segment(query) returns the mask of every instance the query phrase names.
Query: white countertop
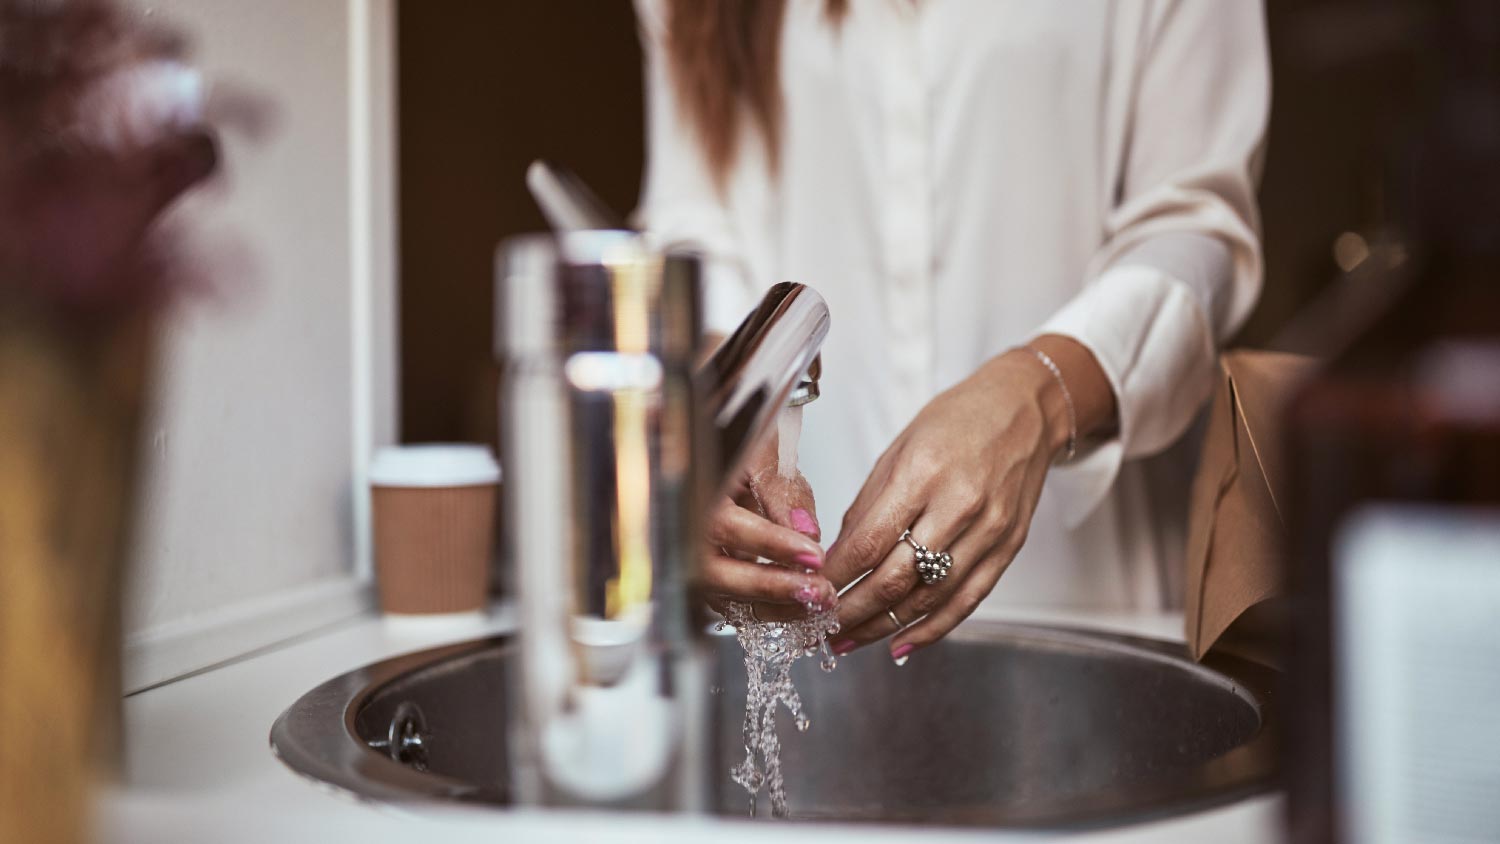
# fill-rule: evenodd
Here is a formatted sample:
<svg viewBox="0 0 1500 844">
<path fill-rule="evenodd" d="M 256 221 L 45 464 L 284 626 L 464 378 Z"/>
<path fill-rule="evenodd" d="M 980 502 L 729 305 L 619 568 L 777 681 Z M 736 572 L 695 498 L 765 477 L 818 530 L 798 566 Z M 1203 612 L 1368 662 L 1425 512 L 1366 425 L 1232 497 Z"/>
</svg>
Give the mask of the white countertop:
<svg viewBox="0 0 1500 844">
<path fill-rule="evenodd" d="M 438 621 L 370 617 L 125 699 L 126 783 L 101 797 L 98 808 L 98 840 L 110 844 L 320 842 L 357 839 L 362 844 L 405 844 L 432 839 L 454 844 L 543 841 L 659 842 L 762 841 L 811 828 L 710 818 L 510 810 L 406 809 L 359 802 L 293 774 L 272 755 L 268 745 L 269 727 L 282 710 L 315 685 L 353 668 L 398 654 L 502 631 L 509 626 L 509 614 L 502 609 L 485 618 Z M 930 841 L 1062 840 L 1105 844 L 1195 842 L 1242 844 L 1280 841 L 1281 799 L 1267 796 L 1179 818 L 1111 830 L 1065 835 L 1005 834 L 987 830 L 820 824 L 815 828 L 821 842 Z M 1132 616 L 1007 611 L 998 618 L 1069 624 L 1181 641 L 1181 615 Z"/>
</svg>

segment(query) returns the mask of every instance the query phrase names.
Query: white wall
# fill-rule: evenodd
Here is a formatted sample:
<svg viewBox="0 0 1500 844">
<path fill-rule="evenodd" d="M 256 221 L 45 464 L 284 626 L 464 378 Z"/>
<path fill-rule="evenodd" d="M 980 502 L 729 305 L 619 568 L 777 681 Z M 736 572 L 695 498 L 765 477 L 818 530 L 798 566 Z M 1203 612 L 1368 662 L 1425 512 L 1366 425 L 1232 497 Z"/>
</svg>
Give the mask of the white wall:
<svg viewBox="0 0 1500 844">
<path fill-rule="evenodd" d="M 224 136 L 222 183 L 189 199 L 173 215 L 198 233 L 219 290 L 180 306 L 165 334 L 158 405 L 146 432 L 143 492 L 127 612 L 126 689 L 143 688 L 360 613 L 369 606 L 367 509 L 361 494 L 365 459 L 374 445 L 394 439 L 393 0 L 141 0 L 140 5 L 185 30 L 207 82 L 247 89 L 270 105 L 268 132 L 258 140 L 231 133 Z"/>
</svg>

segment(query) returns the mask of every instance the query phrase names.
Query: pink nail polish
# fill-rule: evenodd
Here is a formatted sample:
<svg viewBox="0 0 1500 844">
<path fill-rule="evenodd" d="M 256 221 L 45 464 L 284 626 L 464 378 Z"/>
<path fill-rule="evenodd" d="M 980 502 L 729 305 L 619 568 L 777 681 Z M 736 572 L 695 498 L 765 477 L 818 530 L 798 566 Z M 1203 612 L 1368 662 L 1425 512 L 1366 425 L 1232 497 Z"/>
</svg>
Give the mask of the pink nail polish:
<svg viewBox="0 0 1500 844">
<path fill-rule="evenodd" d="M 796 555 L 793 559 L 793 561 L 805 567 L 817 569 L 823 567 L 823 560 L 819 555 L 809 552 Z"/>
<path fill-rule="evenodd" d="M 801 508 L 795 508 L 790 511 L 789 518 L 793 529 L 808 536 L 816 538 L 821 532 L 817 521 L 808 510 Z"/>
<path fill-rule="evenodd" d="M 909 656 L 915 649 L 915 645 L 907 643 L 894 648 L 891 652 L 891 657 L 894 663 L 898 666 L 905 665 Z"/>
<path fill-rule="evenodd" d="M 820 602 L 821 597 L 820 590 L 814 585 L 810 583 L 805 583 L 797 587 L 794 593 L 794 599 L 798 602 L 804 604 L 808 604 L 816 602 Z"/>
<path fill-rule="evenodd" d="M 857 645 L 853 640 L 847 639 L 841 639 L 833 644 L 832 648 L 835 655 L 844 655 L 855 649 Z"/>
</svg>

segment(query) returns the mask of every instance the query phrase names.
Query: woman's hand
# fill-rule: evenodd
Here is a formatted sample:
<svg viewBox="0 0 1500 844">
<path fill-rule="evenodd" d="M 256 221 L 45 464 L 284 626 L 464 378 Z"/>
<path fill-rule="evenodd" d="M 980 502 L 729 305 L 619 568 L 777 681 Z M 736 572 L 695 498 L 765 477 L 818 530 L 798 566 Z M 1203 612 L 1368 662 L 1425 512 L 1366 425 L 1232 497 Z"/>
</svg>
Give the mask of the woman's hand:
<svg viewBox="0 0 1500 844">
<path fill-rule="evenodd" d="M 747 460 L 746 467 L 708 515 L 702 583 L 710 604 L 722 613 L 725 599 L 753 603 L 756 617 L 768 621 L 798 618 L 810 608 L 829 608 L 838 600 L 832 583 L 819 572 L 825 562 L 811 487 L 799 472 L 786 476 L 778 471 L 778 448 L 775 434 Z M 770 565 L 754 562 L 758 557 L 772 561 Z"/>
<path fill-rule="evenodd" d="M 844 519 L 841 535 L 830 552 L 826 572 L 839 586 L 869 573 L 840 597 L 839 612 L 844 637 L 833 645 L 838 654 L 894 634 L 890 655 L 899 662 L 916 649 L 938 641 L 972 613 L 993 588 L 1023 544 L 1049 466 L 1072 438 L 1103 427 L 1114 417 L 1114 399 L 1108 381 L 1087 349 L 1069 338 L 1047 335 L 1031 343 L 1055 361 L 1063 373 L 1061 382 L 1029 348 L 1015 349 L 991 360 L 964 381 L 932 400 L 882 455 Z M 908 528 L 915 542 L 951 554 L 953 564 L 946 577 L 930 585 L 920 582 L 912 547 L 899 540 Z"/>
</svg>

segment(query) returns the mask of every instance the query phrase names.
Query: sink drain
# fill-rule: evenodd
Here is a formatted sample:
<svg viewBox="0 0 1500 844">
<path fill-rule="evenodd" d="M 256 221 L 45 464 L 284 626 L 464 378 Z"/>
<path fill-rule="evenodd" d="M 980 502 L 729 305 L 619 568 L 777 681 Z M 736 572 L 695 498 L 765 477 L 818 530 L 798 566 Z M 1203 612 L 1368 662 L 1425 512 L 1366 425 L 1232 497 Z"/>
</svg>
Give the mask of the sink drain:
<svg viewBox="0 0 1500 844">
<path fill-rule="evenodd" d="M 404 701 L 397 706 L 388 727 L 386 737 L 367 740 L 368 748 L 382 751 L 394 761 L 420 772 L 428 771 L 428 754 L 426 742 L 428 734 L 426 719 L 421 709 L 411 701 Z"/>
</svg>

